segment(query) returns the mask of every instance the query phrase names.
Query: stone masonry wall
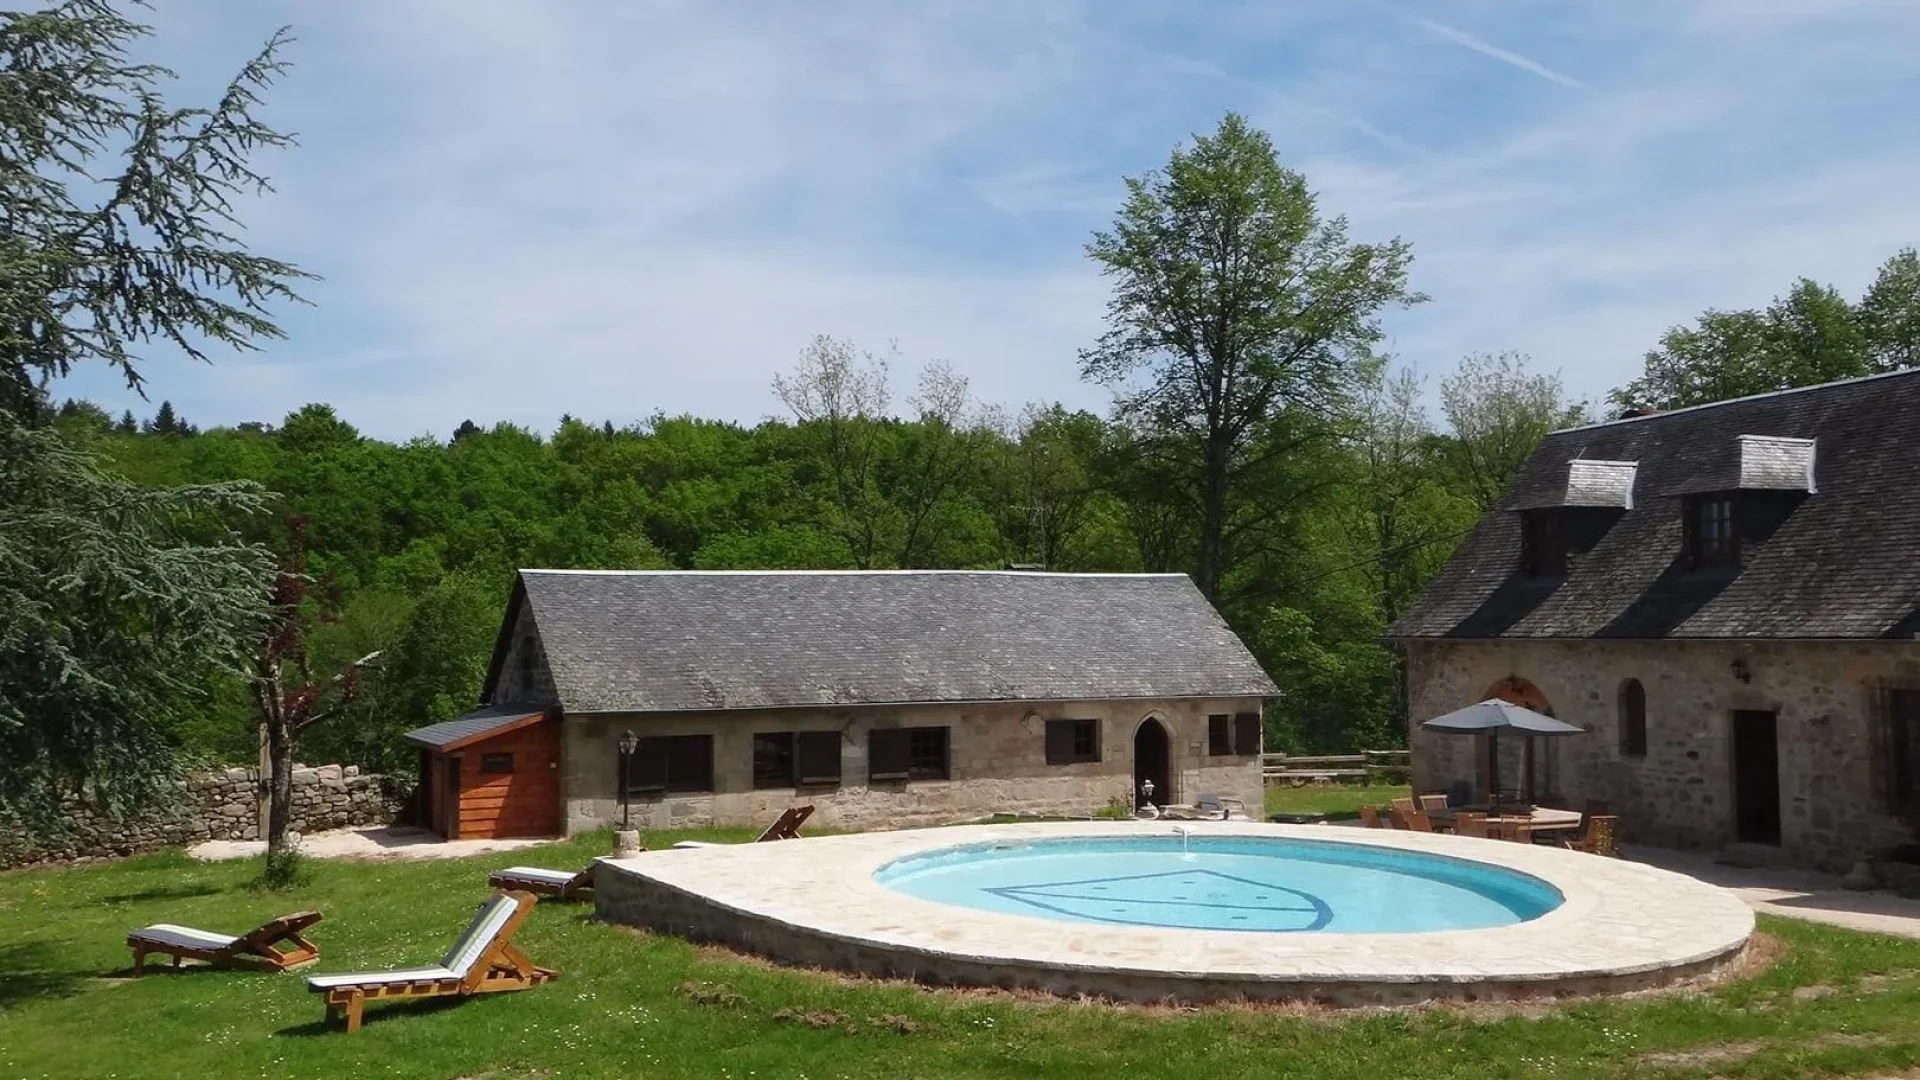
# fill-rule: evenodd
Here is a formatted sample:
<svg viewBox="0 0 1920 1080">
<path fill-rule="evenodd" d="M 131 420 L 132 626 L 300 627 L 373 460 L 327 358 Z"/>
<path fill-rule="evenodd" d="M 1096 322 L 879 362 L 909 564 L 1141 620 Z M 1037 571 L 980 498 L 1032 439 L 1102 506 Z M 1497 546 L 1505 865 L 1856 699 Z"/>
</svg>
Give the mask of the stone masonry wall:
<svg viewBox="0 0 1920 1080">
<path fill-rule="evenodd" d="M 566 831 L 574 833 L 619 821 L 617 738 L 630 727 L 640 736 L 713 733 L 715 793 L 671 794 L 631 804 L 635 823 L 650 828 L 708 825 L 765 826 L 789 805 L 803 801 L 817 807 L 810 824 L 841 829 L 893 828 L 953 822 L 999 813 L 1084 816 L 1130 796 L 1135 732 L 1149 716 L 1168 729 L 1172 792 L 1155 792 L 1155 802 L 1190 805 L 1202 792 L 1242 801 L 1251 815 L 1261 814 L 1263 793 L 1259 756 L 1207 756 L 1207 714 L 1260 710 L 1258 698 L 1211 701 L 1148 701 L 874 707 L 672 716 L 571 715 L 564 721 L 562 745 Z M 752 733 L 797 730 L 839 730 L 842 735 L 842 782 L 835 787 L 753 789 Z M 868 732 L 875 727 L 949 726 L 950 779 L 868 783 Z M 1101 761 L 1050 766 L 1045 759 L 1044 720 L 1091 717 L 1101 722 Z"/>
<path fill-rule="evenodd" d="M 0 820 L 0 868 L 96 857 L 119 856 L 213 840 L 260 840 L 257 806 L 258 770 L 235 768 L 188 775 L 171 813 L 158 813 L 139 819 L 114 822 L 72 805 L 69 833 L 52 847 L 32 848 L 16 838 L 21 834 Z M 401 800 L 385 776 L 362 774 L 356 766 L 329 765 L 317 767 L 297 766 L 293 776 L 293 830 L 302 833 L 391 823 L 399 812 Z"/>
<path fill-rule="evenodd" d="M 1842 871 L 1864 855 L 1914 841 L 1913 829 L 1885 812 L 1884 692 L 1896 687 L 1920 687 L 1920 642 L 1821 643 L 1655 642 L 1420 642 L 1410 643 L 1407 662 L 1414 783 L 1418 790 L 1444 790 L 1458 779 L 1483 787 L 1484 739 L 1422 731 L 1418 721 L 1487 698 L 1495 684 L 1515 676 L 1542 690 L 1557 717 L 1585 728 L 1587 735 L 1536 740 L 1536 777 L 1577 806 L 1588 799 L 1605 801 L 1619 817 L 1625 839 L 1669 847 L 1716 849 L 1736 841 L 1730 717 L 1735 709 L 1776 712 L 1782 836 L 1779 855 L 1786 861 Z M 1622 753 L 1620 690 L 1627 679 L 1637 679 L 1645 689 L 1646 751 L 1643 757 Z M 1498 743 L 1503 787 L 1517 787 L 1522 740 L 1508 737 Z"/>
</svg>

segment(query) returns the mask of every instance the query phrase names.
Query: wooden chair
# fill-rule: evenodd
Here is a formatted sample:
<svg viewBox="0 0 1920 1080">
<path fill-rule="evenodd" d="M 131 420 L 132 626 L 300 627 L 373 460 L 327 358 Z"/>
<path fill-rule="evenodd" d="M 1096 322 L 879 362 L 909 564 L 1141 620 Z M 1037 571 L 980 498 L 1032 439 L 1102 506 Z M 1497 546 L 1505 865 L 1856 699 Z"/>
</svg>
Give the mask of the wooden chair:
<svg viewBox="0 0 1920 1080">
<path fill-rule="evenodd" d="M 1396 805 L 1388 807 L 1386 811 L 1388 827 L 1392 829 L 1407 830 L 1408 826 L 1405 813 Z"/>
<path fill-rule="evenodd" d="M 1409 814 L 1415 812 L 1417 808 L 1415 801 L 1412 797 L 1397 797 L 1391 800 L 1391 807 L 1399 811 L 1403 814 Z"/>
<path fill-rule="evenodd" d="M 1448 796 L 1444 793 L 1437 792 L 1418 795 L 1418 810 L 1430 815 L 1439 812 L 1443 812 L 1448 809 Z"/>
<path fill-rule="evenodd" d="M 815 807 L 810 804 L 788 807 L 754 842 L 766 842 L 798 838 L 799 827 L 813 814 Z M 702 841 L 679 841 L 672 846 L 677 849 L 705 848 L 725 845 Z"/>
<path fill-rule="evenodd" d="M 360 1029 L 366 1000 L 457 996 L 528 989 L 557 977 L 557 972 L 534 965 L 510 940 L 538 902 L 530 893 L 497 891 L 481 904 L 469 925 L 435 967 L 309 977 L 309 990 L 325 994 L 328 1021 L 342 1016 L 349 1034 Z"/>
<path fill-rule="evenodd" d="M 589 866 L 575 873 L 534 867 L 513 867 L 493 872 L 489 878 L 489 885 L 497 890 L 529 892 L 537 896 L 553 897 L 563 901 L 583 900 L 589 897 L 593 890 L 593 866 Z"/>
<path fill-rule="evenodd" d="M 1402 815 L 1404 823 L 1402 827 L 1410 831 L 1431 833 L 1435 831 L 1430 817 L 1423 811 L 1417 809 L 1413 811 Z"/>
<path fill-rule="evenodd" d="M 1597 814 L 1588 818 L 1585 827 L 1573 838 L 1563 841 L 1566 848 L 1609 857 L 1617 857 L 1617 817 L 1609 814 Z"/>
<path fill-rule="evenodd" d="M 1378 809 L 1369 805 L 1363 805 L 1358 808 L 1359 818 L 1363 826 L 1369 828 L 1382 828 L 1383 824 Z"/>
<path fill-rule="evenodd" d="M 1457 811 L 1453 817 L 1454 833 L 1459 836 L 1483 837 L 1489 836 L 1487 819 L 1484 813 L 1469 811 Z"/>
<path fill-rule="evenodd" d="M 1531 844 L 1532 834 L 1532 825 L 1529 820 L 1517 818 L 1505 818 L 1488 822 L 1488 834 L 1491 838 Z"/>
<path fill-rule="evenodd" d="M 130 932 L 125 940 L 133 952 L 133 975 L 143 975 L 146 955 L 156 953 L 171 956 L 175 969 L 186 959 L 200 960 L 219 967 L 248 967 L 283 971 L 316 961 L 319 954 L 317 946 L 301 933 L 323 919 L 315 910 L 281 916 L 237 937 L 171 924 L 156 924 Z"/>
</svg>

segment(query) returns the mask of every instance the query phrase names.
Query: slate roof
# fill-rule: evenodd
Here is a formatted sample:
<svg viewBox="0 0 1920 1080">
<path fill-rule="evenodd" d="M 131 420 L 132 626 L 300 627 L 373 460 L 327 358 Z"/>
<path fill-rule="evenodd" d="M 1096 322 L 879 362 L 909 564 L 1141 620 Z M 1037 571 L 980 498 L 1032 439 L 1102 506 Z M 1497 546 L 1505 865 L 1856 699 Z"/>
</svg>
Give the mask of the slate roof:
<svg viewBox="0 0 1920 1080">
<path fill-rule="evenodd" d="M 511 628 L 522 604 L 530 610 L 564 712 L 716 710 L 857 704 L 1275 696 L 1278 688 L 1186 576 L 963 571 L 811 572 L 611 572 L 522 570 L 504 625 Z M 508 644 L 503 633 L 488 686 L 493 685 Z"/>
<path fill-rule="evenodd" d="M 1562 638 L 1869 639 L 1920 635 L 1920 369 L 1835 383 L 1567 430 L 1551 434 L 1519 471 L 1501 507 L 1485 516 L 1415 605 L 1388 632 L 1391 638 Z M 1564 501 L 1571 461 L 1583 458 L 1637 462 L 1630 510 L 1579 510 L 1598 537 L 1557 583 L 1519 577 L 1521 509 Z M 1681 560 L 1683 495 L 1745 488 L 1769 517 L 1770 536 L 1746 540 L 1738 573 L 1689 570 Z M 1814 479 L 1808 494 L 1807 459 L 1810 452 Z"/>
<path fill-rule="evenodd" d="M 440 749 L 492 731 L 508 727 L 523 719 L 542 714 L 542 707 L 508 703 L 500 705 L 490 705 L 456 718 L 407 732 L 401 737 L 416 745 L 432 749 Z"/>
</svg>

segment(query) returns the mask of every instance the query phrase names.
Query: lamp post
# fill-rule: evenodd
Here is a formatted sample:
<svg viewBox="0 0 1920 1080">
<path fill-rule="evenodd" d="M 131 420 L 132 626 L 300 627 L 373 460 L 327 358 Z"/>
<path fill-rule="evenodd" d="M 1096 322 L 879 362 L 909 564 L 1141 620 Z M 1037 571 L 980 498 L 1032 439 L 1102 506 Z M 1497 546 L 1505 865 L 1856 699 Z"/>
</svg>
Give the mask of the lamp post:
<svg viewBox="0 0 1920 1080">
<path fill-rule="evenodd" d="M 632 828 L 630 821 L 630 764 L 639 740 L 633 731 L 628 729 L 618 739 L 620 800 L 622 811 L 621 828 L 614 833 L 614 858 L 636 856 L 641 850 L 637 831 Z"/>
</svg>

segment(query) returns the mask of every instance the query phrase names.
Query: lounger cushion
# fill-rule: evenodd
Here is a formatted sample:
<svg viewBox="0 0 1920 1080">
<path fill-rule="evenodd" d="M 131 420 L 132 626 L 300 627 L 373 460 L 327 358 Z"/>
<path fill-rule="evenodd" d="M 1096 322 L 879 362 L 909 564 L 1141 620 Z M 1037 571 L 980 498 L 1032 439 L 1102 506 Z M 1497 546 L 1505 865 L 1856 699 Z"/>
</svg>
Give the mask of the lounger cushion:
<svg viewBox="0 0 1920 1080">
<path fill-rule="evenodd" d="M 450 979 L 457 977 L 456 973 L 444 967 L 427 968 L 387 971 L 351 973 L 309 977 L 307 981 L 311 990 L 321 990 L 351 986 L 368 986 L 421 981 Z"/>
<path fill-rule="evenodd" d="M 671 846 L 676 849 L 690 849 L 707 848 L 719 846 L 727 846 L 713 842 L 688 841 L 678 841 Z"/>
<path fill-rule="evenodd" d="M 518 903 L 512 895 L 497 894 L 482 905 L 465 931 L 443 957 L 442 965 L 454 973 L 455 977 L 464 977 L 492 944 L 499 932 L 518 910 Z"/>
<path fill-rule="evenodd" d="M 233 936 L 170 924 L 157 924 L 132 932 L 129 937 L 163 946 L 207 950 L 217 950 L 232 946 L 239 939 Z"/>
<path fill-rule="evenodd" d="M 532 881 L 555 885 L 564 885 L 572 881 L 577 875 L 576 873 L 550 869 L 527 867 L 513 867 L 494 873 L 498 877 Z"/>
</svg>

